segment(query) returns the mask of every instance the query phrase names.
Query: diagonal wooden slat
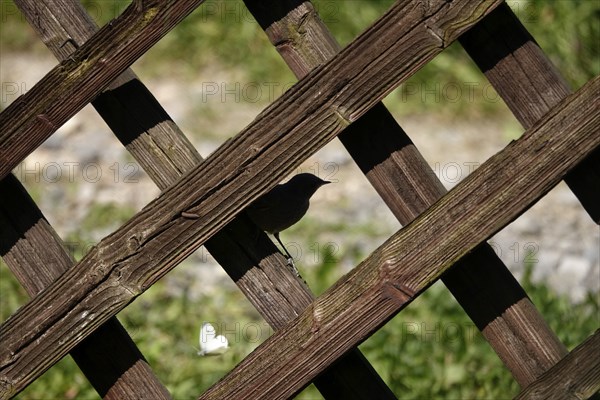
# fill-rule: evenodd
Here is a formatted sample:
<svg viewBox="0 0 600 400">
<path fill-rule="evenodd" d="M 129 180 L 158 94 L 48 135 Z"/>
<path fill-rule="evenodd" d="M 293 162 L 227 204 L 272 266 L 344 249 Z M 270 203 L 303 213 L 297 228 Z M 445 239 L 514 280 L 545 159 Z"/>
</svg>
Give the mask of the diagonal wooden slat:
<svg viewBox="0 0 600 400">
<path fill-rule="evenodd" d="M 33 297 L 74 264 L 74 260 L 59 237 L 17 179 L 11 174 L 0 181 L 0 255 L 30 296 Z M 167 390 L 153 373 L 148 364 L 116 317 L 112 317 L 71 352 L 73 358 L 100 396 L 106 399 L 135 399 L 140 398 L 167 399 L 171 398 Z"/>
<path fill-rule="evenodd" d="M 288 398 L 301 389 L 324 366 L 336 359 L 349 347 L 359 344 L 418 296 L 458 260 L 517 217 L 556 185 L 568 171 L 600 145 L 600 111 L 597 93 L 600 89 L 599 76 L 551 110 L 546 116 L 519 139 L 485 162 L 474 172 L 420 216 L 389 239 L 364 261 L 324 293 L 303 313 L 283 329 L 277 332 L 248 356 L 229 374 L 199 398 L 206 399 L 242 398 L 279 399 Z"/>
<path fill-rule="evenodd" d="M 249 203 L 271 188 L 309 156 L 367 111 L 373 105 L 499 4 L 499 0 L 457 0 L 450 3 L 443 1 L 430 1 L 430 7 L 407 9 L 405 1 L 398 3 L 373 26 L 328 63 L 308 76 L 273 104 L 240 134 L 230 140 L 146 207 L 121 228 L 106 238 L 75 266 L 22 308 L 0 327 L 0 338 L 6 346 L 0 350 L 0 379 L 3 393 L 21 388 L 60 358 L 104 321 L 115 314 L 234 218 Z M 196 214 L 199 218 L 189 219 L 190 214 Z"/>
<path fill-rule="evenodd" d="M 181 0 L 166 2 L 155 0 L 134 0 L 130 5 L 119 17 L 107 24 L 67 59 L 54 68 L 29 91 L 18 98 L 0 113 L 0 179 L 7 175 L 21 161 L 69 119 L 95 97 L 120 74 L 199 5 L 204 0 Z"/>
<path fill-rule="evenodd" d="M 558 363 L 520 393 L 514 400 L 536 400 L 559 399 L 587 399 L 598 400 L 600 396 L 600 329 L 579 345 Z"/>
<path fill-rule="evenodd" d="M 121 141 L 161 189 L 176 181 L 183 173 L 202 161 L 201 157 L 162 107 L 138 79 L 131 70 L 127 70 L 99 96 L 92 103 Z M 247 218 L 239 217 L 206 242 L 206 247 L 213 257 L 218 261 L 273 328 L 277 329 L 299 314 L 314 299 L 309 290 L 287 267 L 287 263 L 263 232 L 260 232 Z M 70 0 L 15 0 L 17 4 L 47 45 L 58 58 L 63 59 L 93 35 L 97 28 L 80 3 Z M 360 352 L 355 348 L 314 382 L 325 398 L 396 398 Z M 125 374 L 118 382 L 128 380 Z"/>
<path fill-rule="evenodd" d="M 503 4 L 461 37 L 460 42 L 487 77 L 509 108 L 525 129 L 529 128 L 553 106 L 572 92 L 564 79 L 539 47 L 533 38 L 520 22 L 507 4 Z M 565 181 L 580 201 L 593 220 L 600 225 L 600 191 L 594 188 L 600 180 L 600 151 L 593 153 L 575 169 L 565 177 Z"/>
<path fill-rule="evenodd" d="M 567 351 L 546 323 L 517 281 L 489 245 L 482 245 L 442 278 L 444 283 L 472 319 L 520 385 L 525 386 L 559 360 Z M 402 225 L 406 225 L 447 192 L 406 133 L 387 110 L 381 102 L 344 131 L 338 137 Z M 338 52 L 340 47 L 319 18 L 310 2 L 301 0 L 274 1 L 244 0 L 247 6 L 294 73 L 300 78 Z M 488 15 L 474 27 L 487 23 Z"/>
<path fill-rule="evenodd" d="M 22 186 L 14 176 L 10 175 L 0 181 L 0 185 L 3 195 L 0 199 L 0 241 L 3 246 L 0 253 L 6 263 L 30 296 L 34 296 L 75 263 L 62 241 Z M 154 374 L 135 344 L 116 318 L 112 318 L 72 351 L 71 355 L 100 396 L 106 399 L 150 398 L 163 399 L 170 398 L 169 393 Z M 71 52 L 71 43 L 66 40 L 69 35 L 53 34 L 52 24 L 57 20 L 45 18 L 44 6 L 39 2 L 31 5 L 30 12 L 24 12 L 25 16 L 37 23 L 57 52 L 64 60 Z M 63 5 L 54 3 L 53 7 L 57 13 L 64 13 Z M 85 12 L 79 3 L 74 3 L 80 6 L 76 10 Z M 17 6 L 22 6 L 17 0 Z"/>
</svg>

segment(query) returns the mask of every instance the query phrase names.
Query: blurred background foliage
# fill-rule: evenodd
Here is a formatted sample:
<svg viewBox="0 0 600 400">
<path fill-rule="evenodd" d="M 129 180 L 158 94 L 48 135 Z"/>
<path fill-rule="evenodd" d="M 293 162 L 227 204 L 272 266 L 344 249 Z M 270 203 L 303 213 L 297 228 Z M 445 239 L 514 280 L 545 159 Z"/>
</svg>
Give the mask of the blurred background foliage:
<svg viewBox="0 0 600 400">
<path fill-rule="evenodd" d="M 510 399 L 520 391 L 511 375 L 442 283 L 437 283 L 428 290 L 359 347 L 392 390 L 402 399 L 430 399 L 434 398 L 469 399 Z M 219 290 L 209 295 L 196 295 L 184 281 L 176 290 L 162 279 L 117 316 L 139 347 L 159 378 L 167 387 L 175 399 L 193 399 L 222 377 L 273 332 L 238 290 Z M 580 304 L 572 304 L 568 298 L 556 295 L 544 285 L 532 284 L 530 278 L 532 265 L 525 265 L 527 272 L 521 282 L 530 297 L 564 344 L 571 349 L 598 329 L 600 308 L 597 296 L 590 296 Z M 66 357 L 17 396 L 23 399 L 97 399 L 97 395 L 70 357 Z M 315 265 L 301 271 L 309 285 L 318 294 L 335 282 L 345 271 L 329 246 L 322 246 Z M 0 266 L 0 319 L 4 320 L 27 300 L 27 296 L 4 266 Z M 230 348 L 223 356 L 197 357 L 199 329 L 203 321 L 209 321 L 229 340 Z M 299 395 L 298 399 L 317 399 L 322 398 L 312 384 Z M 362 259 L 366 254 L 357 254 L 357 259 Z"/>
<path fill-rule="evenodd" d="M 272 333 L 266 324 L 244 297 L 233 287 L 207 295 L 196 295 L 183 283 L 176 291 L 162 280 L 118 315 L 160 378 L 177 399 L 194 398 L 221 377 Z M 437 283 L 360 347 L 395 393 L 404 399 L 443 398 L 510 398 L 518 392 L 518 388 L 505 368 L 446 289 Z M 134 67 L 141 76 L 178 75 L 184 80 L 222 68 L 234 70 L 248 81 L 267 82 L 296 82 L 294 78 L 240 0 L 209 0 L 149 51 Z M 575 90 L 600 72 L 600 2 L 595 0 L 555 0 L 508 1 L 514 11 Z M 567 298 L 558 296 L 543 285 L 532 285 L 527 273 L 523 284 L 537 306 L 564 343 L 571 349 L 598 328 L 599 298 L 591 296 L 583 303 L 572 305 Z M 315 5 L 322 18 L 342 45 L 346 45 L 390 7 L 392 0 L 316 0 Z M 70 358 L 66 357 L 18 397 L 29 399 L 66 398 L 98 398 Z M 435 82 L 484 83 L 485 79 L 458 44 L 453 45 L 404 84 L 428 86 Z M 479 108 L 464 102 L 433 101 L 425 102 L 410 98 L 401 86 L 385 100 L 401 113 L 428 113 L 433 110 L 442 115 L 477 113 L 489 116 L 507 113 L 501 102 L 483 102 Z M 12 52 L 48 52 L 22 18 L 7 18 L 17 15 L 14 3 L 2 0 L 1 56 L 5 57 Z M 302 271 L 315 293 L 321 293 L 347 271 L 331 246 L 321 246 L 315 257 L 315 265 Z M 230 340 L 231 350 L 222 356 L 201 358 L 195 355 L 201 318 L 212 322 Z M 0 319 L 4 320 L 27 300 L 27 296 L 0 261 Z M 108 218 L 116 224 L 125 220 L 133 211 L 99 208 L 91 210 L 82 233 L 100 229 L 104 234 L 115 227 L 100 223 Z M 118 15 L 130 2 L 113 0 L 84 0 L 83 4 L 101 25 Z M 305 399 L 321 398 L 313 387 L 309 387 L 298 397 Z M 354 266 L 366 256 L 358 248 L 352 254 Z M 92 238 L 74 236 L 65 240 L 75 243 L 89 242 Z M 347 227 L 338 226 L 340 233 Z"/>
<path fill-rule="evenodd" d="M 160 76 L 164 74 L 180 74 L 184 80 L 203 72 L 207 68 L 227 68 L 239 71 L 247 81 L 268 82 L 295 82 L 295 79 L 274 49 L 241 0 L 208 0 L 168 34 L 135 65 L 144 73 Z M 575 90 L 600 72 L 600 0 L 512 0 L 507 2 Z M 343 47 L 367 28 L 393 4 L 393 0 L 315 0 L 314 4 L 322 19 Z M 485 82 L 484 78 L 459 45 L 454 44 L 409 80 L 408 84 L 429 85 L 433 82 L 448 83 Z M 22 18 L 9 18 L 20 14 L 12 2 L 3 0 L 2 52 L 19 51 L 47 51 Z M 459 102 L 449 101 L 443 97 L 439 102 L 418 103 L 418 109 L 411 103 L 411 99 L 402 98 L 403 108 L 410 112 L 429 112 L 430 107 L 446 109 L 449 113 L 464 112 L 502 112 L 504 106 L 483 101 L 483 110 L 464 103 L 466 95 Z M 124 10 L 129 2 L 121 0 L 83 0 L 84 5 L 99 24 L 103 25 Z M 401 87 L 389 99 L 403 96 Z"/>
</svg>

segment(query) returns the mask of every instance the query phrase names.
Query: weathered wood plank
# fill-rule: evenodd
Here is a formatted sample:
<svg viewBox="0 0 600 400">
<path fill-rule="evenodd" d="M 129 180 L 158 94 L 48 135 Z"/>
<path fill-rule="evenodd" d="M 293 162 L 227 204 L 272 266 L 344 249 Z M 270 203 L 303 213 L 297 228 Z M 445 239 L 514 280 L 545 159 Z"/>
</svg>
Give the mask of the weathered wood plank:
<svg viewBox="0 0 600 400">
<path fill-rule="evenodd" d="M 519 383 L 525 386 L 563 357 L 568 352 L 546 323 L 517 281 L 489 245 L 483 245 L 461 261 L 458 266 L 447 273 L 442 280 L 475 323 Z M 407 135 L 381 102 L 338 136 L 353 158 L 402 225 L 406 225 L 447 192 Z M 310 2 L 301 0 L 274 1 L 244 0 L 247 6 L 294 73 L 300 78 L 335 55 L 341 49 L 320 19 Z M 378 139 L 372 139 L 375 132 Z"/>
<path fill-rule="evenodd" d="M 514 400 L 585 399 L 591 398 L 596 399 L 600 398 L 599 392 L 600 388 L 600 329 L 579 345 L 558 363 L 520 393 Z"/>
<path fill-rule="evenodd" d="M 0 181 L 0 255 L 30 296 L 33 297 L 75 263 L 61 240 L 16 178 L 11 174 Z M 114 316 L 71 351 L 71 355 L 97 392 L 105 399 L 136 399 L 140 398 L 167 399 L 171 398 L 167 390 L 153 373 L 150 367 L 132 340 Z"/>
<path fill-rule="evenodd" d="M 327 365 L 351 346 L 359 344 L 418 296 L 458 260 L 517 217 L 557 184 L 568 171 L 600 145 L 600 117 L 598 93 L 600 89 L 600 76 L 551 110 L 539 123 L 490 159 L 420 216 L 389 239 L 364 261 L 323 294 L 299 317 L 272 336 L 245 359 L 229 374 L 200 397 L 204 399 L 245 398 L 281 399 L 291 397 L 319 372 L 315 365 Z"/>
<path fill-rule="evenodd" d="M 539 47 L 533 38 L 506 4 L 503 4 L 460 38 L 460 42 L 487 77 L 506 104 L 525 129 L 529 128 L 553 106 L 566 97 L 571 91 L 563 77 Z M 580 201 L 590 216 L 596 223 L 600 225 L 600 190 L 595 189 L 600 179 L 600 151 L 596 151 L 566 176 L 565 181 Z"/>
<path fill-rule="evenodd" d="M 233 219 L 241 210 L 280 181 L 310 155 L 320 148 L 404 80 L 446 47 L 458 36 L 499 4 L 499 0 L 457 0 L 450 3 L 441 0 L 429 2 L 430 7 L 405 10 L 406 2 L 397 4 L 373 26 L 323 67 L 309 75 L 268 108 L 240 134 L 223 145 L 211 156 L 172 186 L 118 230 L 103 240 L 75 266 L 22 308 L 0 327 L 0 338 L 6 346 L 0 350 L 0 380 L 5 394 L 11 386 L 17 390 L 61 357 L 104 321 L 114 315 Z M 198 219 L 189 219 L 183 216 L 184 211 L 199 215 Z"/>
<path fill-rule="evenodd" d="M 156 0 L 134 0 L 130 6 L 117 18 L 104 26 L 88 41 L 53 69 L 30 90 L 15 100 L 0 115 L 0 178 L 4 177 L 21 161 L 70 118 L 94 98 L 100 91 L 106 87 L 121 73 L 200 4 L 204 0 L 182 0 L 167 2 Z"/>
<path fill-rule="evenodd" d="M 11 174 L 0 181 L 0 190 L 3 194 L 0 200 L 0 241 L 3 246 L 0 253 L 6 263 L 30 296 L 33 297 L 75 263 L 58 235 L 50 225 L 20 183 Z M 160 399 L 170 398 L 168 391 L 160 382 L 132 340 L 117 319 L 113 317 L 74 349 L 70 354 L 101 397 L 105 399 L 151 398 Z M 16 0 L 16 5 L 56 56 L 62 59 L 67 58 L 76 44 L 81 44 L 92 35 L 94 24 L 79 2 L 52 1 L 50 5 L 40 1 Z M 59 20 L 73 21 L 83 18 L 84 24 L 72 24 L 68 32 L 59 24 Z"/>
<path fill-rule="evenodd" d="M 126 147 L 158 186 L 165 189 L 203 159 L 162 107 L 131 70 L 127 70 L 91 103 Z M 270 325 L 276 330 L 296 316 L 314 299 L 308 287 L 287 267 L 287 262 L 264 233 L 260 231 L 246 218 L 240 216 L 206 242 L 205 246 L 211 255 L 219 262 Z M 30 21 L 47 45 L 58 58 L 66 58 L 94 34 L 97 28 L 79 3 L 68 0 L 17 0 L 17 4 L 24 5 L 24 13 L 36 15 Z M 318 378 L 314 383 L 325 398 L 382 398 L 396 398 L 358 349 L 354 349 Z M 121 384 L 128 379 L 127 374 L 133 372 L 127 369 L 117 383 Z M 139 396 L 147 398 L 158 398 L 139 392 Z M 38 18 L 49 14 L 52 18 Z"/>
</svg>

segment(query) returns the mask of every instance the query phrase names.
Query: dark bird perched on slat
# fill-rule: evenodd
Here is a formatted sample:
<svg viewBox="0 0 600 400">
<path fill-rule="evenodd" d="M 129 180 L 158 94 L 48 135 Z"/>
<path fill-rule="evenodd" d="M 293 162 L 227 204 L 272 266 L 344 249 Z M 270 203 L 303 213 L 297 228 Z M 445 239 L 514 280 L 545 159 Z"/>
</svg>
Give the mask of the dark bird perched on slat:
<svg viewBox="0 0 600 400">
<path fill-rule="evenodd" d="M 314 193 L 322 186 L 331 182 L 321 179 L 313 174 L 305 173 L 301 173 L 296 175 L 287 182 L 283 184 L 279 184 L 270 191 L 253 202 L 247 209 L 247 213 L 250 218 L 261 230 L 274 235 L 288 257 L 288 262 L 293 263 L 293 259 L 281 241 L 279 235 L 280 232 L 288 228 L 298 222 L 305 214 L 309 207 L 309 200 Z"/>
</svg>

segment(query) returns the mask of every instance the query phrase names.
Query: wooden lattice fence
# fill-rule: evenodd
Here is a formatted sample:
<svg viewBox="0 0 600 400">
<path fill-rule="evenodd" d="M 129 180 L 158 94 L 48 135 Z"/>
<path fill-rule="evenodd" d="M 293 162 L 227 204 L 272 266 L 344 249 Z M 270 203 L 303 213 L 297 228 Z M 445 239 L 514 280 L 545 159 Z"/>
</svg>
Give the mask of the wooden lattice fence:
<svg viewBox="0 0 600 400">
<path fill-rule="evenodd" d="M 442 279 L 524 390 L 519 398 L 589 398 L 600 386 L 599 332 L 568 353 L 525 293 L 485 240 L 516 218 L 563 178 L 596 224 L 600 222 L 598 77 L 573 94 L 508 6 L 499 0 L 400 0 L 369 29 L 341 50 L 309 2 L 245 0 L 246 5 L 300 81 L 233 138 L 204 161 L 165 111 L 128 67 L 203 1 L 135 1 L 115 20 L 98 30 L 79 3 L 66 0 L 16 0 L 17 5 L 61 63 L 0 114 L 0 184 L 1 256 L 32 298 L 0 327 L 0 392 L 4 399 L 15 395 L 69 352 L 100 394 L 107 398 L 170 398 L 115 315 L 201 245 L 205 245 L 276 332 L 201 398 L 287 398 L 313 381 L 325 398 L 396 398 L 356 347 L 437 280 Z M 318 299 L 286 266 L 286 261 L 270 240 L 242 213 L 245 207 L 292 172 L 300 163 L 337 136 L 404 227 Z M 89 101 L 163 193 L 75 264 L 56 233 L 10 171 Z M 404 131 L 379 100 L 458 39 L 527 131 L 524 135 L 490 159 L 448 194 Z"/>
</svg>

